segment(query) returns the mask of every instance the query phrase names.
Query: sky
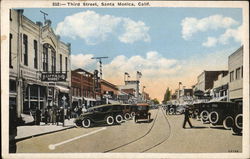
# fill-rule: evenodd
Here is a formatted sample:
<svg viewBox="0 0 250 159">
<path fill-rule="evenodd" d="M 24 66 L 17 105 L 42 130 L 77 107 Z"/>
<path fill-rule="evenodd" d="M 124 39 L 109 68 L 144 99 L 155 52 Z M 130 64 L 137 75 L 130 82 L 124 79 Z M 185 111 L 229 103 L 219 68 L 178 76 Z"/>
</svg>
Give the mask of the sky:
<svg viewBox="0 0 250 159">
<path fill-rule="evenodd" d="M 124 85 L 124 72 L 129 72 L 131 80 L 135 80 L 137 71 L 142 72 L 141 83 L 141 88 L 145 85 L 145 91 L 149 93 L 150 97 L 162 100 L 165 92 L 168 87 L 173 91 L 178 88 L 178 83 L 181 81 L 184 87 L 189 88 L 197 82 L 197 76 L 204 70 L 227 70 L 228 56 L 238 49 L 242 44 L 242 9 L 238 8 L 174 8 L 162 7 L 154 8 L 149 8 L 52 8 L 24 8 L 24 15 L 33 21 L 44 21 L 43 16 L 40 12 L 40 9 L 48 14 L 47 19 L 51 19 L 54 32 L 61 37 L 62 42 L 71 43 L 71 65 L 72 69 L 81 68 L 91 72 L 98 68 L 97 60 L 92 60 L 91 57 L 104 56 L 110 57 L 103 60 L 103 78 L 113 84 L 120 85 Z"/>
</svg>

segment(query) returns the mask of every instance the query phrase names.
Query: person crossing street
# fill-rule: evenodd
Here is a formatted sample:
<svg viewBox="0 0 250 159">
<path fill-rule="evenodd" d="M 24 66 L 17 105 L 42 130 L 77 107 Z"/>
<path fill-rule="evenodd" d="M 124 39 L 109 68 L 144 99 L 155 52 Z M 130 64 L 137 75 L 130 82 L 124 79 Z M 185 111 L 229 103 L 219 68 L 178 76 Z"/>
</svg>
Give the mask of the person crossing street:
<svg viewBox="0 0 250 159">
<path fill-rule="evenodd" d="M 187 122 L 188 122 L 188 123 L 190 127 L 190 128 L 194 128 L 193 127 L 189 119 L 189 114 L 190 116 L 189 112 L 189 108 L 187 106 L 185 110 L 184 117 L 183 127 L 185 130 L 185 126 Z"/>
</svg>

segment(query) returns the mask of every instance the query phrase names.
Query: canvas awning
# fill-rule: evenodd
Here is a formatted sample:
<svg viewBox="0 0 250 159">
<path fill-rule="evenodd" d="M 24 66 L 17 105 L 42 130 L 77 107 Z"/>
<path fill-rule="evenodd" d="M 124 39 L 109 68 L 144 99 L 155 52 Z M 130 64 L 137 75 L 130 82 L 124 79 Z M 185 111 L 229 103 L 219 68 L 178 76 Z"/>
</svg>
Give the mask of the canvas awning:
<svg viewBox="0 0 250 159">
<path fill-rule="evenodd" d="M 68 88 L 56 85 L 55 87 L 58 89 L 60 90 L 58 91 L 65 93 L 69 93 L 69 89 Z"/>
<path fill-rule="evenodd" d="M 89 101 L 96 101 L 96 99 L 92 98 L 90 98 L 84 97 L 84 100 Z"/>
</svg>

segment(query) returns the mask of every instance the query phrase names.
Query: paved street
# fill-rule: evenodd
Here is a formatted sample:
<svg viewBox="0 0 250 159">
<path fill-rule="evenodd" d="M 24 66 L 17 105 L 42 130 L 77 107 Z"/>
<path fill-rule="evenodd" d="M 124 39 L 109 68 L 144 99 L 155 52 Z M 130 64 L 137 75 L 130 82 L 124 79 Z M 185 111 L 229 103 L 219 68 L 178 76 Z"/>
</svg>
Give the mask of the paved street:
<svg viewBox="0 0 250 159">
<path fill-rule="evenodd" d="M 155 110 L 151 110 L 153 120 L 149 123 L 143 122 L 135 124 L 133 120 L 125 122 L 120 125 L 108 126 L 100 126 L 86 129 L 84 128 L 74 128 L 24 140 L 17 143 L 17 153 L 38 152 L 40 153 L 45 152 L 55 153 L 60 152 L 66 152 L 70 153 L 75 152 L 153 152 L 157 153 L 180 152 L 223 152 L 236 151 L 241 152 L 242 136 L 238 136 L 232 135 L 231 131 L 226 130 L 219 128 L 209 128 L 209 124 L 203 124 L 199 121 L 191 120 L 192 124 L 197 128 L 189 129 L 182 129 L 183 115 L 170 115 L 166 116 L 161 109 Z"/>
</svg>

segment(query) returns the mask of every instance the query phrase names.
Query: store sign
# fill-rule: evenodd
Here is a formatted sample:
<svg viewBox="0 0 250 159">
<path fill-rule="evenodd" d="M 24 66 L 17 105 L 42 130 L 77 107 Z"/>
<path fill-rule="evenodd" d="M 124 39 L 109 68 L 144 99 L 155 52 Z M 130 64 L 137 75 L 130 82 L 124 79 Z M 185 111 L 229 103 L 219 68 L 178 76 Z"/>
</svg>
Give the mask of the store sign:
<svg viewBox="0 0 250 159">
<path fill-rule="evenodd" d="M 66 73 L 42 73 L 41 76 L 41 81 L 48 81 L 46 82 L 53 81 L 66 81 L 67 75 Z"/>
</svg>

